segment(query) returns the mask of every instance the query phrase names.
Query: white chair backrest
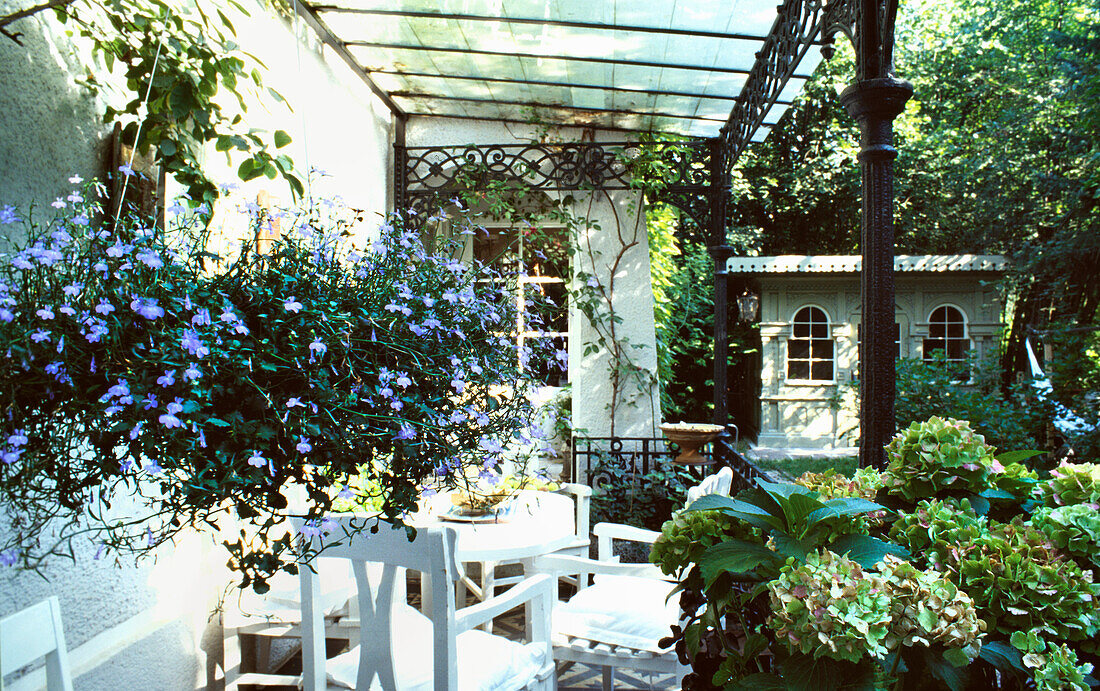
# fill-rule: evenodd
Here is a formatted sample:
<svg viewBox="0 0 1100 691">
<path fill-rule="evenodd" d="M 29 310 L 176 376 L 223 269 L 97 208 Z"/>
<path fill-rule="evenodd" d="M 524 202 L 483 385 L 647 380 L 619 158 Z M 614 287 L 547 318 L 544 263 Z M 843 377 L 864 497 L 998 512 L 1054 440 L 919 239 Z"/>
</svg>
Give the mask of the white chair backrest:
<svg viewBox="0 0 1100 691">
<path fill-rule="evenodd" d="M 415 540 L 410 541 L 405 531 L 381 520 L 373 534 L 362 518 L 335 518 L 336 528 L 324 538 L 327 545 L 322 554 L 326 557 L 350 559 L 356 583 L 361 635 L 360 657 L 356 689 L 368 689 L 376 676 L 385 691 L 396 689 L 396 677 L 392 619 L 395 605 L 403 605 L 405 568 L 421 572 L 422 598 L 431 600 L 430 618 L 433 623 L 434 689 L 457 689 L 457 672 L 455 583 L 460 573 L 455 557 L 455 530 L 444 526 L 418 529 Z M 303 678 L 305 691 L 323 691 L 327 686 L 325 668 L 325 639 L 318 578 L 306 564 L 300 567 L 302 608 Z M 303 522 L 291 519 L 295 529 L 300 531 Z"/>
<path fill-rule="evenodd" d="M 40 659 L 45 658 L 48 691 L 72 691 L 72 683 L 58 600 L 55 596 L 0 620 L 0 677 L 11 673 Z"/>
<path fill-rule="evenodd" d="M 729 496 L 732 484 L 733 476 L 732 468 L 724 467 L 716 473 L 704 478 L 697 486 L 690 488 L 687 492 L 685 502 L 685 506 L 689 506 L 701 497 L 712 494 L 719 494 L 725 496 Z"/>
</svg>

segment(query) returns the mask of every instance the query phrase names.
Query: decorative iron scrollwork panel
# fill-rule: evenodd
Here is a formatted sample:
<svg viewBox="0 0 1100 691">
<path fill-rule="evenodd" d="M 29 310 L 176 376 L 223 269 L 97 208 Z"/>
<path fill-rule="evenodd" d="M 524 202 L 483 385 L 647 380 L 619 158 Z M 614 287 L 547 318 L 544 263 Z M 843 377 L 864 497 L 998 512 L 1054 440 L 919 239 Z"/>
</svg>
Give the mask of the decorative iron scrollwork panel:
<svg viewBox="0 0 1100 691">
<path fill-rule="evenodd" d="M 654 183 L 663 188 L 706 188 L 708 181 L 709 139 L 678 142 L 605 143 L 589 142 L 553 144 L 440 146 L 404 148 L 404 184 L 407 190 L 451 190 L 458 184 L 475 188 L 493 179 L 520 180 L 532 189 L 559 191 L 590 189 L 632 189 L 647 183 L 634 181 L 634 174 L 651 159 L 659 158 L 662 165 L 651 167 L 659 169 L 660 178 Z"/>
<path fill-rule="evenodd" d="M 780 7 L 775 26 L 762 47 L 723 132 L 728 143 L 730 155 L 727 166 L 731 166 L 748 145 L 752 137 L 762 124 L 768 110 L 776 101 L 810 47 L 816 44 L 828 47 L 836 33 L 843 33 L 850 37 L 856 21 L 855 10 L 860 0 L 787 0 Z"/>
</svg>

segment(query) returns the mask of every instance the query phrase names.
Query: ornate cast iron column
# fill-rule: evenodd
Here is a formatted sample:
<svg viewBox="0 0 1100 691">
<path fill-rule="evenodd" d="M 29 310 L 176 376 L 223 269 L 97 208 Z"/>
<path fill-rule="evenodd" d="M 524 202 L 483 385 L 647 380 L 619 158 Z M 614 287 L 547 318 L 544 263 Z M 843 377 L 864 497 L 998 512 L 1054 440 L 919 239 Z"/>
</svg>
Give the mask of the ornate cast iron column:
<svg viewBox="0 0 1100 691">
<path fill-rule="evenodd" d="M 895 317 L 893 199 L 893 162 L 897 155 L 893 142 L 892 123 L 913 93 L 913 86 L 893 76 L 892 53 L 896 0 L 858 0 L 856 7 L 855 38 L 857 58 L 857 82 L 841 92 L 840 100 L 861 128 L 861 150 L 858 157 L 862 171 L 863 204 L 861 238 L 862 262 L 862 314 L 860 375 L 861 397 L 861 466 L 885 467 L 886 461 L 884 447 L 894 434 L 895 358 L 894 321 Z"/>
<path fill-rule="evenodd" d="M 726 236 L 730 176 L 728 164 L 729 146 L 725 127 L 718 138 L 710 140 L 709 183 L 708 193 L 710 243 L 708 250 L 714 261 L 714 369 L 713 373 L 714 387 L 714 424 L 724 427 L 728 424 L 728 357 L 729 349 L 728 326 L 728 281 L 727 260 L 733 253 L 733 248 L 728 245 Z"/>
</svg>

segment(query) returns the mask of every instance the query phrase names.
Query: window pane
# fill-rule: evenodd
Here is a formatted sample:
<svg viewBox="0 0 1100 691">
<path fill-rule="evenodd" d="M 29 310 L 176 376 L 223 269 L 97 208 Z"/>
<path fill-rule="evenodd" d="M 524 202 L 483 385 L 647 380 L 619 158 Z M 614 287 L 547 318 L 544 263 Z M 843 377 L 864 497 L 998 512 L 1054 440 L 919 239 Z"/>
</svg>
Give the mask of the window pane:
<svg viewBox="0 0 1100 691">
<path fill-rule="evenodd" d="M 946 352 L 946 342 L 942 339 L 937 339 L 931 338 L 929 339 L 924 339 L 922 349 L 923 353 L 923 357 L 926 361 L 932 359 L 934 351 Z"/>
<path fill-rule="evenodd" d="M 790 361 L 788 364 L 788 379 L 809 379 L 809 363 L 805 361 Z"/>
<path fill-rule="evenodd" d="M 964 335 L 964 324 L 961 322 L 952 322 L 947 324 L 947 334 L 948 338 L 962 338 Z"/>
<path fill-rule="evenodd" d="M 811 336 L 815 338 L 828 338 L 829 336 L 827 323 L 823 321 L 815 321 L 811 327 Z"/>
<path fill-rule="evenodd" d="M 557 229 L 536 229 L 528 232 L 525 236 L 524 256 L 528 266 L 528 270 L 531 275 L 536 276 L 563 278 L 569 276 L 569 251 L 564 231 Z"/>
<path fill-rule="evenodd" d="M 804 359 L 809 357 L 810 349 L 810 344 L 808 340 L 803 340 L 802 339 L 789 341 L 788 348 L 789 348 L 788 357 L 793 358 L 800 358 Z"/>
<path fill-rule="evenodd" d="M 812 343 L 812 358 L 816 360 L 832 360 L 834 343 L 830 340 L 814 340 Z"/>
<path fill-rule="evenodd" d="M 527 306 L 528 320 L 525 326 L 526 331 L 545 332 L 568 332 L 568 313 L 567 296 L 564 284 L 559 282 L 528 282 L 523 283 L 525 298 L 536 303 Z"/>
<path fill-rule="evenodd" d="M 564 386 L 567 381 L 567 339 L 563 337 L 549 338 L 524 338 L 524 344 L 530 349 L 530 353 L 526 371 L 529 378 L 548 386 Z"/>
<path fill-rule="evenodd" d="M 953 360 L 960 360 L 965 359 L 966 352 L 969 348 L 969 341 L 965 339 L 955 339 L 947 341 L 947 358 Z"/>
<path fill-rule="evenodd" d="M 811 379 L 817 381 L 831 381 L 833 378 L 833 369 L 832 362 L 820 362 L 816 361 L 812 363 Z"/>
<path fill-rule="evenodd" d="M 503 272 L 514 272 L 519 250 L 518 239 L 514 231 L 507 229 L 501 230 L 496 229 L 488 231 L 477 230 L 474 239 L 474 258 L 492 266 Z"/>
<path fill-rule="evenodd" d="M 810 334 L 810 327 L 809 323 L 796 321 L 793 325 L 793 336 L 796 338 L 809 338 Z"/>
</svg>

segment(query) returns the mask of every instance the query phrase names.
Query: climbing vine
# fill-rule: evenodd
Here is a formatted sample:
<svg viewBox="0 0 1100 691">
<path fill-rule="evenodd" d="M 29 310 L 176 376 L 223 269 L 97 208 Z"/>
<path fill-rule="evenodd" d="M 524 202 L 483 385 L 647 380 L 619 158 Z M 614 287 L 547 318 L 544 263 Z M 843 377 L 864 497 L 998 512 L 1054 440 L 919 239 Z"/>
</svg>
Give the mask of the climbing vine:
<svg viewBox="0 0 1100 691">
<path fill-rule="evenodd" d="M 236 172 L 242 180 L 283 178 L 297 197 L 305 191 L 290 156 L 277 152 L 292 141 L 282 129 L 270 134 L 246 127 L 242 115 L 227 113 L 215 98 L 219 93 L 232 95 L 244 112 L 248 92 L 256 91 L 285 104 L 282 94 L 263 84 L 261 61 L 238 48 L 235 27 L 226 13 L 216 7 L 212 15 L 197 4 L 168 3 L 161 0 L 50 0 L 0 17 L 0 34 L 24 47 L 25 23 L 40 13 L 52 12 L 71 35 L 78 36 L 89 44 L 94 61 L 77 81 L 93 93 L 121 87 L 121 107 L 107 106 L 103 122 L 120 124 L 123 142 L 149 158 L 184 187 L 193 205 L 212 204 L 217 196 L 217 187 L 204 173 L 201 164 L 203 148 L 212 143 L 218 152 L 244 154 Z M 250 13 L 235 0 L 226 3 L 247 17 Z M 100 80 L 105 72 L 112 78 Z"/>
</svg>

